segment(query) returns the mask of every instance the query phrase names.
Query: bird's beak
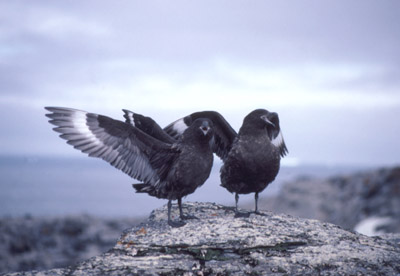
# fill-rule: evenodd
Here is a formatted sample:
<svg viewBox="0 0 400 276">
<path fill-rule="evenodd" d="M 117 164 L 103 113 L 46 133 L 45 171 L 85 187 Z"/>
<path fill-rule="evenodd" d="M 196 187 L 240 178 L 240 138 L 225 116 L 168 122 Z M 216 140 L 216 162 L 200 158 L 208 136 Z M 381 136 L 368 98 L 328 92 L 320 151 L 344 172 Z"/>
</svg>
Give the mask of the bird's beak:
<svg viewBox="0 0 400 276">
<path fill-rule="evenodd" d="M 210 130 L 210 125 L 207 121 L 203 121 L 200 127 L 200 129 L 203 133 L 205 137 L 206 136 Z"/>
<path fill-rule="evenodd" d="M 275 127 L 275 124 L 270 121 L 266 115 L 262 115 L 261 118 L 263 120 L 268 124 L 273 125 L 271 126 Z"/>
<path fill-rule="evenodd" d="M 200 127 L 201 131 L 203 132 L 204 136 L 206 136 L 210 129 L 210 128 L 211 127 L 207 126 L 204 125 Z"/>
</svg>

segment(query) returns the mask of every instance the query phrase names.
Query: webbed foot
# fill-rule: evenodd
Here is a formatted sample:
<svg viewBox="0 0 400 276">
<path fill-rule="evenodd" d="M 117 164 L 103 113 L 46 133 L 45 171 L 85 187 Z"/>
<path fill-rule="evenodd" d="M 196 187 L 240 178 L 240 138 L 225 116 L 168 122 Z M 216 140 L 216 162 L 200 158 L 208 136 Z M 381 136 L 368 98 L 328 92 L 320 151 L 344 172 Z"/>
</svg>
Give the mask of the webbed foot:
<svg viewBox="0 0 400 276">
<path fill-rule="evenodd" d="M 178 228 L 184 226 L 186 223 L 182 221 L 178 221 L 168 220 L 168 225 L 172 226 L 170 227 Z"/>
<path fill-rule="evenodd" d="M 257 210 L 258 211 L 254 211 L 254 214 L 261 216 L 267 216 L 267 215 L 262 213 Z"/>
<path fill-rule="evenodd" d="M 238 218 L 249 218 L 250 214 L 250 212 L 242 212 L 236 211 L 235 214 L 235 216 L 233 217 Z"/>
<path fill-rule="evenodd" d="M 199 218 L 193 215 L 187 214 L 189 215 L 183 215 L 179 217 L 183 220 L 195 219 L 199 219 Z"/>
</svg>

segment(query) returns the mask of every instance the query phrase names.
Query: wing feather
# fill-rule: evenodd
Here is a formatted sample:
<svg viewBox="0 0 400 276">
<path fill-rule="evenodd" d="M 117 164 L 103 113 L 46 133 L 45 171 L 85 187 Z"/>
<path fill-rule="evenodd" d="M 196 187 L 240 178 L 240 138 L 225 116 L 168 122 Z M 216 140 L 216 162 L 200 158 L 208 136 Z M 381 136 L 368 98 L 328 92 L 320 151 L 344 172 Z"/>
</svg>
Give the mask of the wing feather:
<svg viewBox="0 0 400 276">
<path fill-rule="evenodd" d="M 280 129 L 279 132 L 271 141 L 274 146 L 278 147 L 279 151 L 281 157 L 283 157 L 288 153 L 288 149 L 287 148 L 283 137 L 282 132 Z"/>
<path fill-rule="evenodd" d="M 168 143 L 172 143 L 176 142 L 176 140 L 165 132 L 152 118 L 144 116 L 140 114 L 124 109 L 123 110 L 124 114 L 125 122 L 134 126 L 151 136 L 161 141 Z"/>
<path fill-rule="evenodd" d="M 130 176 L 146 183 L 153 185 L 160 182 L 166 171 L 178 152 L 169 144 L 156 140 L 135 127 L 120 121 L 115 120 L 105 116 L 69 108 L 50 107 L 45 108 L 52 113 L 45 115 L 50 118 L 49 122 L 57 127 L 53 129 L 60 134 L 61 138 L 67 140 L 67 143 L 91 157 L 101 158 Z M 168 162 L 160 163 L 153 160 L 157 160 L 157 156 L 162 156 Z"/>
</svg>

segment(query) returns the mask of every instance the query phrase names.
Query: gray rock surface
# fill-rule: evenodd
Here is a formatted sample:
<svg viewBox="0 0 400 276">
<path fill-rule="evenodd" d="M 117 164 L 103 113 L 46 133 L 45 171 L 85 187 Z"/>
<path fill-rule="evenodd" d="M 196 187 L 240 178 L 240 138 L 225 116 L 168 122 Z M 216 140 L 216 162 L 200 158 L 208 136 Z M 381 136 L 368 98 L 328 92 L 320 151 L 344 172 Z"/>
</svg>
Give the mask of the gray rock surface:
<svg viewBox="0 0 400 276">
<path fill-rule="evenodd" d="M 167 225 L 166 207 L 155 210 L 147 221 L 124 232 L 114 247 L 106 253 L 64 269 L 53 269 L 49 271 L 12 273 L 5 275 L 400 275 L 400 252 L 399 237 L 393 234 L 387 239 L 376 237 L 369 237 L 345 230 L 335 225 L 314 220 L 297 218 L 289 215 L 279 215 L 268 212 L 257 215 L 253 214 L 248 218 L 235 218 L 232 208 L 210 203 L 184 203 L 184 211 L 197 216 L 198 220 L 191 220 L 182 228 L 172 228 Z M 176 205 L 173 214 L 178 217 Z"/>
<path fill-rule="evenodd" d="M 278 195 L 274 197 L 266 197 L 260 198 L 259 206 L 263 209 L 279 213 L 283 213 L 306 218 L 316 219 L 336 224 L 346 229 L 354 229 L 361 222 L 370 218 L 385 218 L 376 230 L 385 233 L 400 233 L 400 167 L 376 170 L 343 176 L 339 176 L 321 180 L 304 178 L 296 181 L 286 183 Z M 250 205 L 245 208 L 254 208 Z"/>
</svg>

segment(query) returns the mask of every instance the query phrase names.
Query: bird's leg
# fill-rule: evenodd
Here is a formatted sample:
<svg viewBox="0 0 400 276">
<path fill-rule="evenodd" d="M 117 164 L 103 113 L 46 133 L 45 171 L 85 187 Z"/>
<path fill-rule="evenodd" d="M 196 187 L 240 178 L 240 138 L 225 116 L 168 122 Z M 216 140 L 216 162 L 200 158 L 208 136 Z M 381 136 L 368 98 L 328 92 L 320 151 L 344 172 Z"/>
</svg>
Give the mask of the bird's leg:
<svg viewBox="0 0 400 276">
<path fill-rule="evenodd" d="M 249 217 L 250 215 L 250 213 L 246 212 L 245 213 L 241 212 L 239 212 L 238 208 L 239 194 L 237 193 L 235 193 L 235 218 L 244 217 Z"/>
<path fill-rule="evenodd" d="M 178 204 L 180 213 L 180 217 L 182 220 L 193 219 L 199 219 L 196 216 L 192 215 L 188 214 L 190 215 L 183 215 L 182 204 L 182 199 L 180 198 L 178 198 Z"/>
<path fill-rule="evenodd" d="M 258 201 L 259 195 L 257 191 L 255 194 L 255 213 L 258 214 L 259 214 L 258 207 Z"/>
<path fill-rule="evenodd" d="M 255 194 L 255 211 L 254 213 L 258 215 L 265 216 L 267 215 L 260 213 L 262 212 L 259 212 L 258 208 L 258 204 L 259 194 L 257 191 Z"/>
<path fill-rule="evenodd" d="M 186 224 L 185 222 L 181 221 L 172 221 L 171 218 L 171 211 L 172 203 L 170 199 L 168 202 L 167 208 L 168 206 L 168 225 L 170 225 L 172 227 L 180 227 Z"/>
<path fill-rule="evenodd" d="M 239 197 L 238 193 L 235 193 L 235 211 L 237 214 L 238 210 L 238 205 Z"/>
</svg>

